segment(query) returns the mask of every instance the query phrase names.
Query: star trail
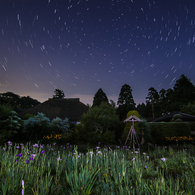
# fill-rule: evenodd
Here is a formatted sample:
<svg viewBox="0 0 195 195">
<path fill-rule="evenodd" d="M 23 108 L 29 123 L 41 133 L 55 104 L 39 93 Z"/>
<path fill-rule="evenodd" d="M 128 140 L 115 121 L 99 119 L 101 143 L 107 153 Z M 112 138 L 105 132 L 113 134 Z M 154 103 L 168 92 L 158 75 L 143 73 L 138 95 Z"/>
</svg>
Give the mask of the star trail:
<svg viewBox="0 0 195 195">
<path fill-rule="evenodd" d="M 131 86 L 133 98 L 137 104 L 144 102 L 150 87 L 154 87 L 158 91 L 163 88 L 167 89 L 173 87 L 177 79 L 183 74 L 190 78 L 193 83 L 195 76 L 195 1 L 170 0 L 68 0 L 0 0 L 0 93 L 9 91 L 21 95 L 29 96 L 42 102 L 52 97 L 56 88 L 63 90 L 67 98 L 78 97 L 83 103 L 92 105 L 93 97 L 99 88 L 102 88 L 109 98 L 117 102 L 122 85 L 127 84 Z"/>
</svg>

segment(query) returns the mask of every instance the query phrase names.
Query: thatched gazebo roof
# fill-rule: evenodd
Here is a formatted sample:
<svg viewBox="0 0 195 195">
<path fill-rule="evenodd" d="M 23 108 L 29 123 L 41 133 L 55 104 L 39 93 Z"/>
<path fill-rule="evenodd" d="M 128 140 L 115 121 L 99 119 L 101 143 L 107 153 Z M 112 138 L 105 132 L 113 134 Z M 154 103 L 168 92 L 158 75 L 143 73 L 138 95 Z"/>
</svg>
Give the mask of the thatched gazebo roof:
<svg viewBox="0 0 195 195">
<path fill-rule="evenodd" d="M 179 112 L 173 112 L 175 113 L 171 113 L 163 117 L 157 119 L 152 122 L 170 122 L 175 114 L 180 114 L 182 116 L 182 120 L 185 122 L 195 122 L 195 116 Z"/>
<path fill-rule="evenodd" d="M 39 111 L 39 113 L 44 113 L 46 117 L 47 117 L 51 120 L 54 118 L 58 117 L 64 120 L 66 117 L 71 122 L 77 122 L 81 120 L 82 115 L 88 111 L 88 107 L 79 100 L 79 98 L 67 98 L 65 99 L 50 99 L 38 105 L 32 107 L 26 110 L 22 111 L 19 115 L 22 117 L 27 114 L 30 114 L 37 115 Z"/>
</svg>

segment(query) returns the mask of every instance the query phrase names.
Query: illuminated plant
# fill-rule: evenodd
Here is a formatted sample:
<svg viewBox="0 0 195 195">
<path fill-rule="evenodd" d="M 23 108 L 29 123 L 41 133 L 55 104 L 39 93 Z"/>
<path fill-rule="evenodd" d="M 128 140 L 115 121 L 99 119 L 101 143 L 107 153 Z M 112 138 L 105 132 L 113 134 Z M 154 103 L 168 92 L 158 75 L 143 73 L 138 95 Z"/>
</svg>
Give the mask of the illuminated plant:
<svg viewBox="0 0 195 195">
<path fill-rule="evenodd" d="M 71 130 L 69 130 L 69 125 L 68 120 L 67 118 L 63 120 L 57 117 L 54 119 L 53 119 L 51 123 L 52 133 L 60 133 L 58 134 L 63 133 L 67 133 Z"/>
<path fill-rule="evenodd" d="M 32 118 L 31 116 L 28 120 L 27 119 L 24 123 L 24 130 L 23 130 L 26 134 L 29 140 L 37 140 L 41 138 L 46 134 L 50 134 L 51 133 L 50 126 L 50 122 L 49 118 L 45 117 L 46 116 L 42 113 L 38 113 L 37 115 Z"/>
</svg>

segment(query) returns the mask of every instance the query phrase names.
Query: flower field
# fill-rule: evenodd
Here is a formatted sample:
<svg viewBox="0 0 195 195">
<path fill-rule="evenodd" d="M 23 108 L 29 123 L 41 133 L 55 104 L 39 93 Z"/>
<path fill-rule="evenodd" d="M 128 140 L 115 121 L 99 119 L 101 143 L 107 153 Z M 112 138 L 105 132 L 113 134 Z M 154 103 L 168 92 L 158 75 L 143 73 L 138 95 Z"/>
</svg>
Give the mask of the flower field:
<svg viewBox="0 0 195 195">
<path fill-rule="evenodd" d="M 130 148 L 126 146 L 116 146 L 112 148 L 106 146 L 100 147 L 100 142 L 95 149 L 89 149 L 86 153 L 82 153 L 77 150 L 77 146 L 72 146 L 68 144 L 62 146 L 54 144 L 41 145 L 40 143 L 26 143 L 25 145 L 21 143 L 12 143 L 8 141 L 5 145 L 0 147 L 0 194 L 5 195 L 22 194 L 31 195 L 53 195 L 57 194 L 74 195 L 94 194 L 101 195 L 116 195 L 120 194 L 127 195 L 133 194 L 146 195 L 154 195 L 158 194 L 163 195 L 195 194 L 195 146 L 189 145 L 180 150 L 175 150 L 171 147 L 156 147 L 152 150 L 145 151 L 142 149 L 137 149 L 134 151 Z"/>
</svg>

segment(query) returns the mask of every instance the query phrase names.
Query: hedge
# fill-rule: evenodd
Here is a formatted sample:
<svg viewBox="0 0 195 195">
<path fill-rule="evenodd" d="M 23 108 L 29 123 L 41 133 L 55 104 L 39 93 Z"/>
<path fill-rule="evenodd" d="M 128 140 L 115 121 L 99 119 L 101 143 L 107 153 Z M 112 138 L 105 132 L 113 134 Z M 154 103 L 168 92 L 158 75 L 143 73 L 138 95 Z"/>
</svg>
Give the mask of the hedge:
<svg viewBox="0 0 195 195">
<path fill-rule="evenodd" d="M 166 137 L 181 136 L 189 136 L 191 135 L 191 131 L 190 124 L 187 122 L 150 122 L 149 125 L 150 125 L 151 133 L 152 140 L 154 144 L 158 143 L 163 143 L 166 139 Z"/>
<path fill-rule="evenodd" d="M 190 125 L 191 131 L 195 131 L 195 122 L 191 122 Z"/>
</svg>

